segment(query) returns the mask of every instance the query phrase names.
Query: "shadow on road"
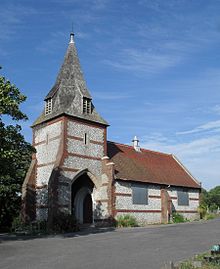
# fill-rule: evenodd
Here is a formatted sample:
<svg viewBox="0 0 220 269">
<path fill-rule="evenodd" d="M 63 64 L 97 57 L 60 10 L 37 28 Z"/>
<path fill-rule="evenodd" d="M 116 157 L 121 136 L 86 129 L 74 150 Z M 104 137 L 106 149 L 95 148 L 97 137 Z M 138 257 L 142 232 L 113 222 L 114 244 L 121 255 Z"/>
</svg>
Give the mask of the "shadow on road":
<svg viewBox="0 0 220 269">
<path fill-rule="evenodd" d="M 28 235 L 22 235 L 7 233 L 0 233 L 0 243 L 2 243 L 5 241 L 23 241 L 36 239 L 43 238 L 64 238 L 62 239 L 68 238 L 72 238 L 81 236 L 85 236 L 93 234 L 98 234 L 102 233 L 111 232 L 115 231 L 115 227 L 107 227 L 103 228 L 89 227 L 90 228 L 85 228 L 77 232 L 66 233 L 60 234 L 48 234 Z"/>
</svg>

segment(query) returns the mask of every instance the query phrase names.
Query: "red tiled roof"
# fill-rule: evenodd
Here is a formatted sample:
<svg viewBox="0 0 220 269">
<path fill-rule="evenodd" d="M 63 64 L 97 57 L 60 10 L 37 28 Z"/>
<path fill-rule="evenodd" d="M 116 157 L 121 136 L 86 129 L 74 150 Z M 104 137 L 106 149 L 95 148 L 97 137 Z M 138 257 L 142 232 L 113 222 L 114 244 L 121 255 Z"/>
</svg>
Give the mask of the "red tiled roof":
<svg viewBox="0 0 220 269">
<path fill-rule="evenodd" d="M 190 174 L 182 164 L 171 154 L 167 154 L 144 149 L 138 152 L 131 146 L 126 145 L 108 141 L 107 143 L 108 155 L 110 159 L 115 165 L 115 175 L 117 179 L 153 183 L 170 185 L 196 188 L 200 188 L 199 182 L 195 179 Z"/>
</svg>

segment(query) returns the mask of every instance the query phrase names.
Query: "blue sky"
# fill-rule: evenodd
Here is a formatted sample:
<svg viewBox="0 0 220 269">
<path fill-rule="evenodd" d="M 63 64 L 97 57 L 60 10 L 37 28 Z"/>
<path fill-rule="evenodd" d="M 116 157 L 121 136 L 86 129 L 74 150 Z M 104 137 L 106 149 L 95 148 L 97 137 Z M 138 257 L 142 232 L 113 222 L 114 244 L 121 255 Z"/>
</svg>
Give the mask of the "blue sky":
<svg viewBox="0 0 220 269">
<path fill-rule="evenodd" d="M 43 109 L 43 99 L 54 83 L 68 44 L 72 21 L 74 25 L 75 39 L 83 71 L 95 105 L 100 114 L 109 122 L 108 139 L 114 141 L 130 144 L 135 134 L 139 137 L 141 147 L 162 151 L 175 154 L 199 181 L 208 189 L 220 184 L 220 19 L 219 15 L 220 7 L 220 1 L 216 0 L 209 1 L 205 0 L 139 0 L 135 1 L 97 0 L 2 0 L 0 18 L 0 64 L 3 68 L 0 73 L 16 84 L 27 97 L 27 101 L 21 107 L 27 114 L 30 120 L 22 124 L 25 137 L 31 142 L 32 132 L 30 126 Z"/>
</svg>

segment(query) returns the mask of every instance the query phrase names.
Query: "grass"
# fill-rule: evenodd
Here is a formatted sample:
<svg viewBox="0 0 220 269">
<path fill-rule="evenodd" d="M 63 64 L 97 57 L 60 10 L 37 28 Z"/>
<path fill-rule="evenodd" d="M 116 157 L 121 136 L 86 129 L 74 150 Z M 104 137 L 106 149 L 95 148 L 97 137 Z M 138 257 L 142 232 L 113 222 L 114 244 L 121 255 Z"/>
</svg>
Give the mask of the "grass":
<svg viewBox="0 0 220 269">
<path fill-rule="evenodd" d="M 206 269 L 220 269 L 220 260 L 218 262 L 216 261 L 209 262 L 204 259 L 204 257 L 209 257 L 210 255 L 210 253 L 206 253 L 198 255 L 197 255 L 190 260 L 185 261 L 181 263 L 180 262 L 179 269 L 193 269 L 197 268 Z M 196 267 L 196 262 L 201 262 L 201 266 L 200 267 Z M 218 255 L 214 255 L 214 257 L 220 258 L 220 254 L 216 254 Z"/>
<path fill-rule="evenodd" d="M 181 223 L 189 221 L 188 220 L 184 218 L 184 216 L 178 213 L 174 212 L 172 215 L 172 219 L 173 223 Z"/>
<path fill-rule="evenodd" d="M 118 217 L 116 221 L 117 227 L 137 227 L 138 225 L 137 221 L 136 221 L 135 217 L 132 216 L 128 214 L 126 215 L 122 215 Z"/>
</svg>

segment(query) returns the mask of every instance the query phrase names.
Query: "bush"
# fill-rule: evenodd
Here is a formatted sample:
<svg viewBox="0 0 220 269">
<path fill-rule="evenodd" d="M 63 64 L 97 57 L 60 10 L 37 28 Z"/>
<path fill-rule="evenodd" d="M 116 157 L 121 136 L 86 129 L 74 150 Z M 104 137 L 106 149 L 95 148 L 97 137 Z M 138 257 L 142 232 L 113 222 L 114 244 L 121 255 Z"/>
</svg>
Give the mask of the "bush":
<svg viewBox="0 0 220 269">
<path fill-rule="evenodd" d="M 184 216 L 178 213 L 175 213 L 175 211 L 172 215 L 173 223 L 180 223 L 188 221 L 183 217 Z"/>
<path fill-rule="evenodd" d="M 200 205 L 198 208 L 198 213 L 200 214 L 200 218 L 203 219 L 207 213 L 207 207 L 204 205 Z"/>
<path fill-rule="evenodd" d="M 11 231 L 14 232 L 18 231 L 23 230 L 25 226 L 23 222 L 22 221 L 20 216 L 16 217 L 13 219 L 11 227 Z"/>
<path fill-rule="evenodd" d="M 60 213 L 55 216 L 54 215 L 53 221 L 53 225 L 52 230 L 55 232 L 62 232 L 60 233 L 66 232 L 70 232 L 79 231 L 79 227 L 77 222 L 74 216 L 69 214 L 61 213 L 60 211 Z"/>
<path fill-rule="evenodd" d="M 117 218 L 117 226 L 120 227 L 137 227 L 138 225 L 137 221 L 136 221 L 135 217 L 132 216 L 127 214 L 128 215 L 122 215 Z"/>
<path fill-rule="evenodd" d="M 28 224 L 26 224 L 22 221 L 20 216 L 15 218 L 14 217 L 11 228 L 11 232 L 17 233 L 20 234 L 27 234 L 31 235 L 42 234 L 47 233 L 47 222 L 45 221 L 34 221 Z"/>
</svg>

